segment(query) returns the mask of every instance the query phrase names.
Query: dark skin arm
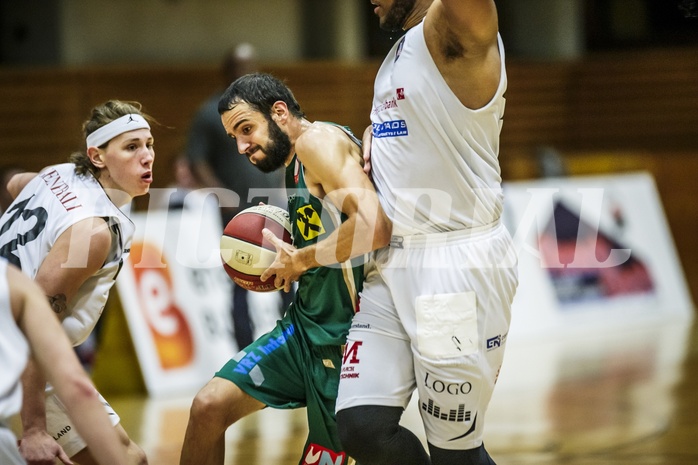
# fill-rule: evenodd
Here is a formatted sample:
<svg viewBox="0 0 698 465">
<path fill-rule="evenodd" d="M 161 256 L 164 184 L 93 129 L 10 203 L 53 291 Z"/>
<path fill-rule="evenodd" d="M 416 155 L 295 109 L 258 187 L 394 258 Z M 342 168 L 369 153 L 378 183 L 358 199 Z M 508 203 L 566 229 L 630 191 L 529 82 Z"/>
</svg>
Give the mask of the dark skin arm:
<svg viewBox="0 0 698 465">
<path fill-rule="evenodd" d="M 451 89 L 458 97 L 462 104 L 471 109 L 481 108 L 491 100 L 495 93 L 500 80 L 500 68 L 501 60 L 497 40 L 498 18 L 494 0 L 435 0 L 429 8 L 424 23 L 425 38 L 430 52 L 439 70 Z"/>
</svg>

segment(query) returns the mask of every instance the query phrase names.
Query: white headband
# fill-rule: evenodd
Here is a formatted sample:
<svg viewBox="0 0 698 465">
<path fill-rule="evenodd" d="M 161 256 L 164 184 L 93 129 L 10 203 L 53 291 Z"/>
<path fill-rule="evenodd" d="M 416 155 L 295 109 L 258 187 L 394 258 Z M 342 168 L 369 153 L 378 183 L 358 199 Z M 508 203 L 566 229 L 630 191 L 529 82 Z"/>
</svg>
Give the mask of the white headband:
<svg viewBox="0 0 698 465">
<path fill-rule="evenodd" d="M 87 136 L 86 140 L 86 144 L 88 148 L 92 146 L 99 147 L 117 136 L 126 132 L 139 129 L 150 129 L 148 122 L 141 115 L 135 114 L 127 114 L 99 128 Z"/>
</svg>

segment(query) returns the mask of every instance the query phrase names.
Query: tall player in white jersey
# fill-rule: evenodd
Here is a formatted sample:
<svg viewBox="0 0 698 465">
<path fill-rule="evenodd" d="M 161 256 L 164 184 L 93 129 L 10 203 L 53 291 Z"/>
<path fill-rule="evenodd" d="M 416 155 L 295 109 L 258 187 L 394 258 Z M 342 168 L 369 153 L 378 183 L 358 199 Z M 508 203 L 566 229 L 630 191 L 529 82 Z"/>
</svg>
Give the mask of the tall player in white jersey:
<svg viewBox="0 0 698 465">
<path fill-rule="evenodd" d="M 38 173 L 24 173 L 13 176 L 7 188 L 16 198 L 0 219 L 0 255 L 18 267 L 41 286 L 73 346 L 82 343 L 92 331 L 102 312 L 110 290 L 129 251 L 134 225 L 121 210 L 135 197 L 146 194 L 153 180 L 152 169 L 154 158 L 153 139 L 148 121 L 149 117 L 141 112 L 139 102 L 109 101 L 92 109 L 91 117 L 83 125 L 87 151 L 71 154 L 71 162 L 47 167 Z M 30 361 L 22 380 L 25 394 L 21 414 L 23 430 L 20 451 L 29 464 L 53 463 L 55 456 L 65 462 L 69 457 L 82 465 L 97 464 L 52 389 Z M 147 464 L 144 453 L 128 436 L 119 423 L 120 419 L 107 403 L 102 399 L 123 443 L 128 446 L 130 464 Z"/>
<path fill-rule="evenodd" d="M 26 463 L 19 453 L 16 438 L 4 422 L 19 412 L 22 401 L 21 376 L 31 351 L 43 373 L 48 377 L 59 394 L 72 418 L 102 465 L 127 465 L 126 451 L 105 410 L 92 383 L 80 363 L 67 337 L 61 329 L 59 320 L 55 316 L 37 284 L 4 259 L 0 258 L 0 345 L 0 444 L 0 465 L 22 465 Z"/>
<path fill-rule="evenodd" d="M 347 342 L 337 404 L 337 418 L 342 442 L 348 454 L 363 465 L 392 464 L 494 464 L 482 443 L 485 414 L 502 362 L 509 326 L 511 305 L 518 282 L 515 256 L 509 234 L 500 222 L 503 203 L 498 155 L 507 80 L 494 0 L 371 0 L 383 29 L 406 31 L 387 55 L 376 77 L 370 129 L 363 140 L 365 153 L 384 210 L 393 222 L 391 247 L 376 252 L 377 271 L 367 278 Z M 428 453 L 415 435 L 398 424 L 415 388 L 429 447 Z"/>
</svg>

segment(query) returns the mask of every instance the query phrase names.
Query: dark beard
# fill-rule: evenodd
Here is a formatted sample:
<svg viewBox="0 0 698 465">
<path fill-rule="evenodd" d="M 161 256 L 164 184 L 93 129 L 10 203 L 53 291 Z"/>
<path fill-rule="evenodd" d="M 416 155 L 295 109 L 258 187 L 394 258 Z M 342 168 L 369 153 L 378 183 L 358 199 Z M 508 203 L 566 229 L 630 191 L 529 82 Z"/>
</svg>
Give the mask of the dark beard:
<svg viewBox="0 0 698 465">
<path fill-rule="evenodd" d="M 380 23 L 380 28 L 391 32 L 400 31 L 403 27 L 408 16 L 414 8 L 416 0 L 395 0 L 395 1 L 387 14 Z"/>
<path fill-rule="evenodd" d="M 260 149 L 266 156 L 258 161 L 255 165 L 258 169 L 265 173 L 269 173 L 275 171 L 285 165 L 285 162 L 288 157 L 291 150 L 291 142 L 289 137 L 280 128 L 274 121 L 268 118 L 269 136 L 270 141 L 266 146 Z"/>
</svg>

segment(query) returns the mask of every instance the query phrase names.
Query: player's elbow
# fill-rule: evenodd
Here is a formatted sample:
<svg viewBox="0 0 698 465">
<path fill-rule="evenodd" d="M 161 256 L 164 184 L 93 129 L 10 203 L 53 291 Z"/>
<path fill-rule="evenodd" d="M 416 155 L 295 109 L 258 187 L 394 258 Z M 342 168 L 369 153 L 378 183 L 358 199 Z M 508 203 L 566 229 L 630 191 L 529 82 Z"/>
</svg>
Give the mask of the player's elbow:
<svg viewBox="0 0 698 465">
<path fill-rule="evenodd" d="M 387 246 L 390 242 L 392 234 L 392 223 L 384 212 L 380 211 L 377 218 L 376 224 L 374 229 L 373 246 L 374 250 Z"/>
<path fill-rule="evenodd" d="M 97 392 L 94 386 L 86 374 L 82 371 L 79 365 L 69 370 L 65 370 L 61 376 L 62 379 L 56 380 L 51 384 L 61 388 L 58 392 L 66 405 L 75 406 L 82 404 L 98 398 Z"/>
</svg>

